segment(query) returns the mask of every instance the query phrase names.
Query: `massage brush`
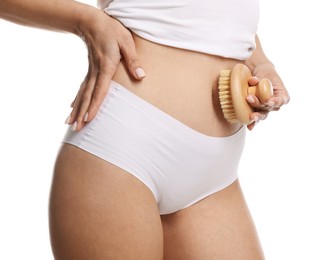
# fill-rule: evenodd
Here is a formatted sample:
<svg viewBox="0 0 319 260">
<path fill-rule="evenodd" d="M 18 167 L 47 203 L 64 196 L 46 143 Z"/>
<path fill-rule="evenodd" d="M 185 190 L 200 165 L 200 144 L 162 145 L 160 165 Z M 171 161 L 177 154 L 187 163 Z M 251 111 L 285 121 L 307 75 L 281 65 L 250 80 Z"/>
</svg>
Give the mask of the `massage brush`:
<svg viewBox="0 0 319 260">
<path fill-rule="evenodd" d="M 260 80 L 257 86 L 251 86 L 248 84 L 248 80 L 252 75 L 248 67 L 242 64 L 237 64 L 230 70 L 221 70 L 218 83 L 219 87 L 219 98 L 222 111 L 226 120 L 231 123 L 241 123 L 246 125 L 250 124 L 254 120 L 250 120 L 250 114 L 257 110 L 250 106 L 246 99 L 247 95 L 251 94 L 257 96 L 262 103 L 265 103 L 267 99 L 273 95 L 273 88 L 271 83 L 269 79 L 264 78 Z"/>
</svg>

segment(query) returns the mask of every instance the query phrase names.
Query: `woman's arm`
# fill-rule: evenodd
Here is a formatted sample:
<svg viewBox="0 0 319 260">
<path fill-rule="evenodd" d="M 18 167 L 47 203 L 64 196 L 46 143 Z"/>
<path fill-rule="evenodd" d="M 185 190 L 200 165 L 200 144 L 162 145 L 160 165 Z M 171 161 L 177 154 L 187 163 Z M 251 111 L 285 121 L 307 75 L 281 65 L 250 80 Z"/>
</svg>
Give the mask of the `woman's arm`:
<svg viewBox="0 0 319 260">
<path fill-rule="evenodd" d="M 256 85 L 260 79 L 264 78 L 268 78 L 272 83 L 274 91 L 273 97 L 269 98 L 265 104 L 261 103 L 259 99 L 256 96 L 252 95 L 247 96 L 247 100 L 251 106 L 257 108 L 259 111 L 251 114 L 251 120 L 256 121 L 247 127 L 251 130 L 258 121 L 266 119 L 267 116 L 270 111 L 275 111 L 279 110 L 281 106 L 288 103 L 290 98 L 288 92 L 285 87 L 282 80 L 276 71 L 275 67 L 267 57 L 264 52 L 259 39 L 256 35 L 256 48 L 254 52 L 249 59 L 246 60 L 245 64 L 249 67 L 252 72 L 253 76 L 248 82 L 252 85 Z"/>
<path fill-rule="evenodd" d="M 100 10 L 92 6 L 71 0 L 0 0 L 0 18 L 19 24 L 29 26 L 57 31 L 68 32 L 73 33 L 80 37 L 86 44 L 88 49 L 89 63 L 89 67 L 88 72 L 82 84 L 75 100 L 72 104 L 73 109 L 66 121 L 67 124 L 72 124 L 72 130 L 80 130 L 85 124 L 94 118 L 106 94 L 112 78 L 116 71 L 122 55 L 133 78 L 140 80 L 145 76 L 144 72 L 139 63 L 136 52 L 134 41 L 130 32 L 123 25 Z"/>
<path fill-rule="evenodd" d="M 89 14 L 88 10 L 93 11 L 94 8 L 84 4 L 71 0 L 52 0 L 48 1 L 40 0 L 0 0 L 0 18 L 23 25 L 36 27 L 46 29 L 69 32 L 77 34 L 79 33 L 79 27 Z"/>
</svg>

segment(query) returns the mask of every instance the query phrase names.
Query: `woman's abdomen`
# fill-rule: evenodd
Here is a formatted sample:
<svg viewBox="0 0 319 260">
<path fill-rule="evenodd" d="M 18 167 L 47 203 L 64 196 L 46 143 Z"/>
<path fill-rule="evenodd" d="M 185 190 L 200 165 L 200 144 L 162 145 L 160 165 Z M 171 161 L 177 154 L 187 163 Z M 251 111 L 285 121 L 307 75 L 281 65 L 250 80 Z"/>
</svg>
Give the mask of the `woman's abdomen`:
<svg viewBox="0 0 319 260">
<path fill-rule="evenodd" d="M 130 77 L 125 67 L 124 63 L 120 63 L 118 70 L 113 79 L 156 107 L 197 131 L 212 136 L 227 136 L 232 134 L 238 130 L 240 126 L 236 124 L 230 125 L 223 117 L 218 98 L 218 79 L 220 70 L 232 68 L 239 61 L 181 49 L 165 46 L 150 42 L 134 35 L 138 58 L 147 76 L 142 81 L 138 81 Z"/>
</svg>

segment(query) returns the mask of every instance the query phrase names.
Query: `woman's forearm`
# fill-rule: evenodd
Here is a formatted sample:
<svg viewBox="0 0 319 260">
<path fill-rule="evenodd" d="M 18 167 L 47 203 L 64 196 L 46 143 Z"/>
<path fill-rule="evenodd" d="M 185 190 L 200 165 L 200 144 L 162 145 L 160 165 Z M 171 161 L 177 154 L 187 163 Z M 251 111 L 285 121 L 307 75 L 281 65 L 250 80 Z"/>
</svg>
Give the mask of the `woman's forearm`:
<svg viewBox="0 0 319 260">
<path fill-rule="evenodd" d="M 0 0 L 0 18 L 19 24 L 29 26 L 51 30 L 69 32 L 79 34 L 80 26 L 84 23 L 88 16 L 94 12 L 99 11 L 95 8 L 72 0 Z"/>
<path fill-rule="evenodd" d="M 256 36 L 256 48 L 252 55 L 246 60 L 245 64 L 252 70 L 257 66 L 266 64 L 273 65 L 269 59 L 267 57 L 264 52 L 258 36 Z"/>
</svg>

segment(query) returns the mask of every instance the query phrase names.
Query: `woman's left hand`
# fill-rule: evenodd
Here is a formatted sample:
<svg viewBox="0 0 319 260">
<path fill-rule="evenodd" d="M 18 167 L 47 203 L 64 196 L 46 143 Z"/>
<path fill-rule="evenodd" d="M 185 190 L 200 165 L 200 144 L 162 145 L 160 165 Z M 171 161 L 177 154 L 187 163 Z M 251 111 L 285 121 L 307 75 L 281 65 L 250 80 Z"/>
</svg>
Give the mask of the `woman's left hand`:
<svg viewBox="0 0 319 260">
<path fill-rule="evenodd" d="M 289 94 L 274 67 L 270 62 L 266 64 L 262 64 L 255 67 L 252 72 L 252 76 L 248 81 L 250 85 L 257 85 L 260 79 L 264 78 L 268 78 L 271 82 L 273 87 L 273 92 L 274 90 L 273 96 L 268 99 L 264 104 L 254 95 L 247 95 L 246 99 L 250 106 L 254 107 L 257 111 L 252 113 L 249 118 L 254 121 L 246 127 L 251 131 L 259 121 L 267 118 L 269 112 L 274 111 L 278 111 L 281 107 L 289 102 L 290 98 Z"/>
</svg>

